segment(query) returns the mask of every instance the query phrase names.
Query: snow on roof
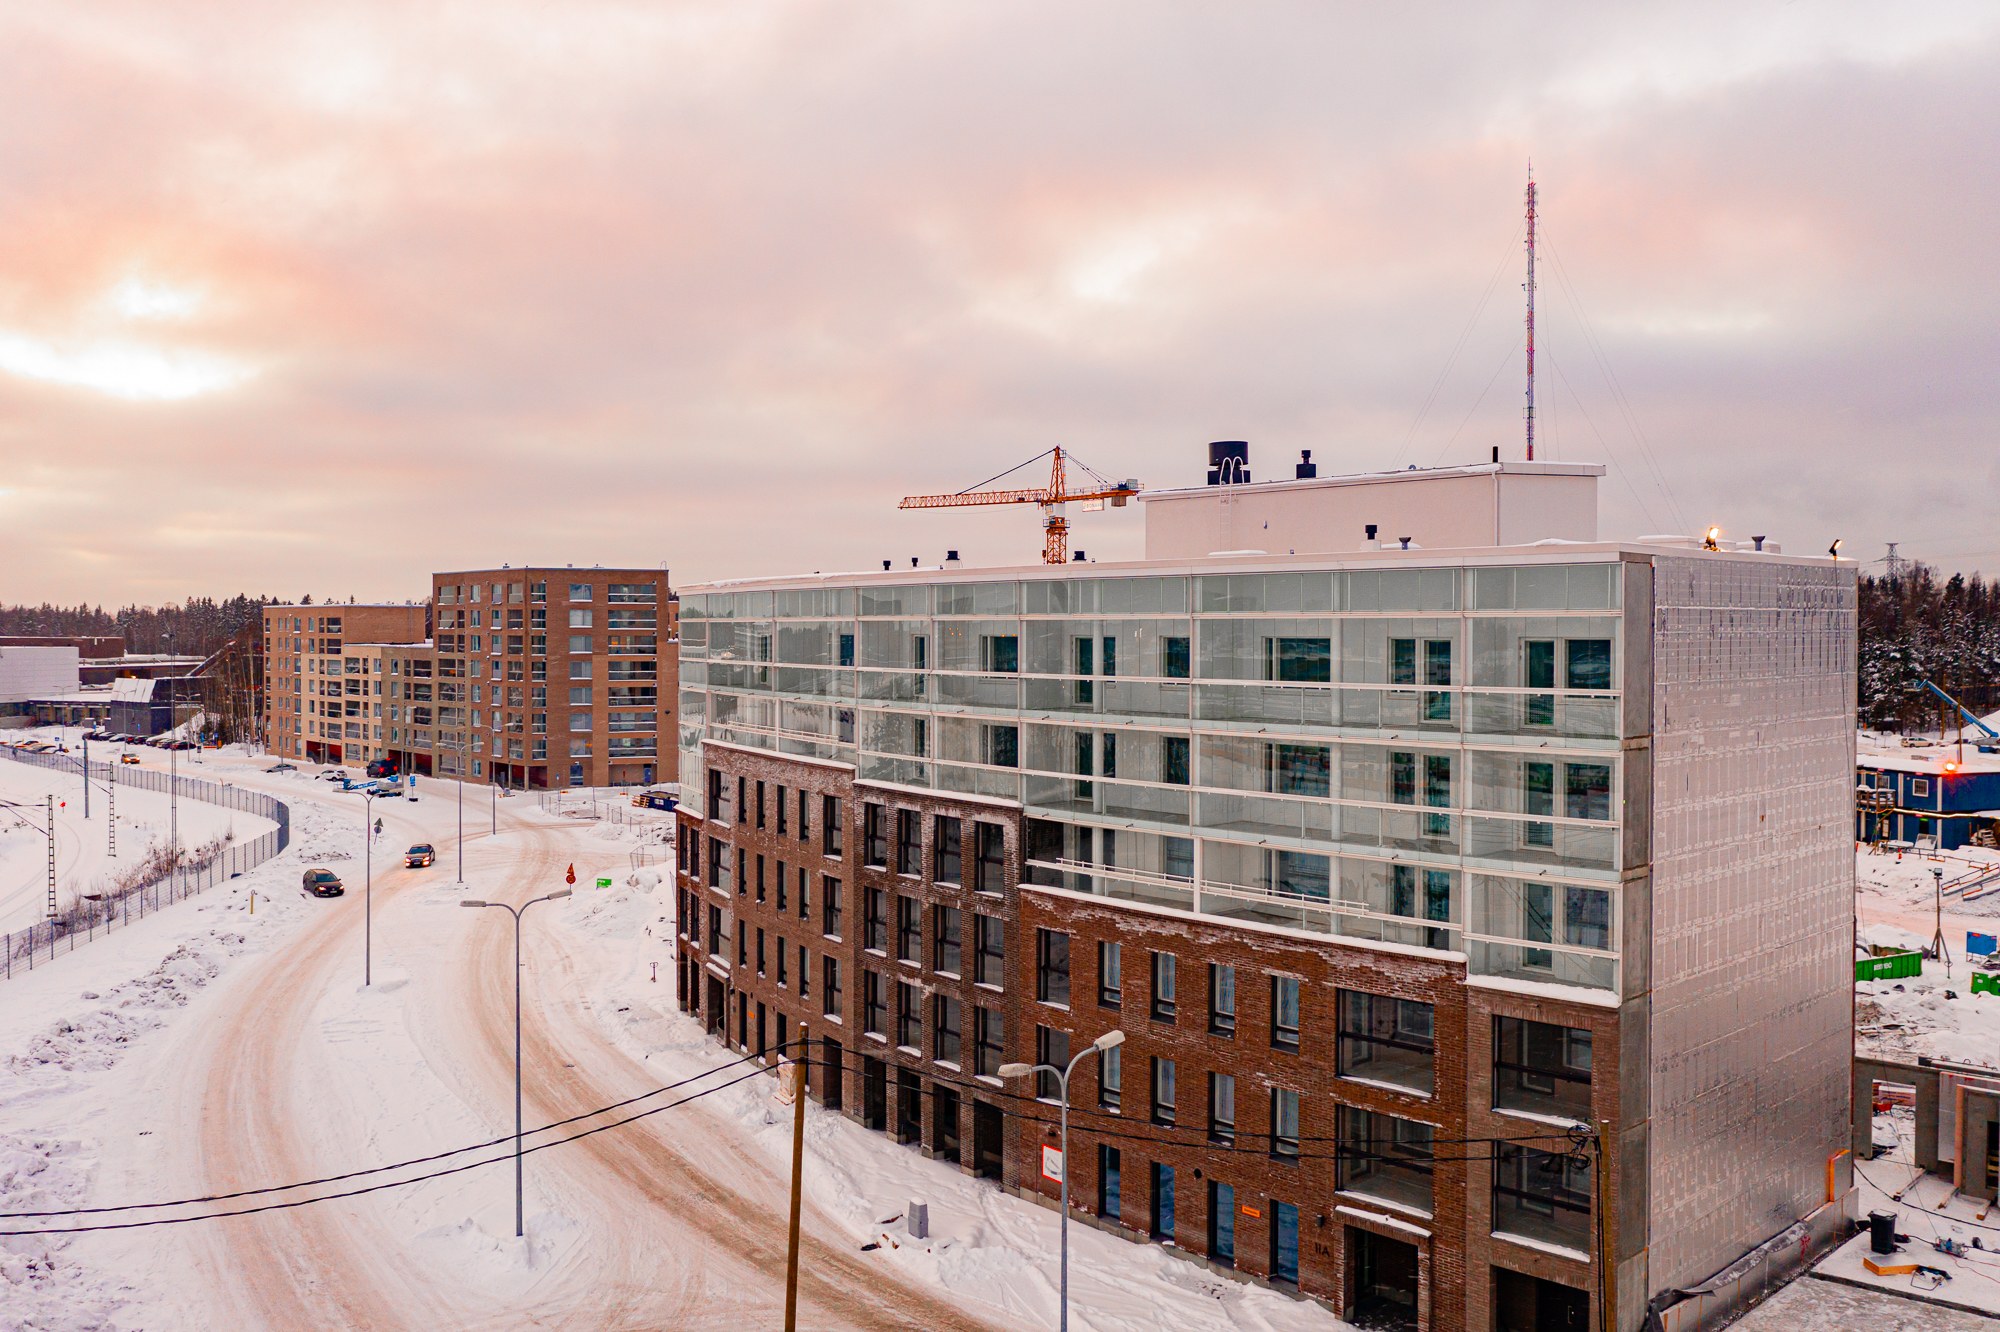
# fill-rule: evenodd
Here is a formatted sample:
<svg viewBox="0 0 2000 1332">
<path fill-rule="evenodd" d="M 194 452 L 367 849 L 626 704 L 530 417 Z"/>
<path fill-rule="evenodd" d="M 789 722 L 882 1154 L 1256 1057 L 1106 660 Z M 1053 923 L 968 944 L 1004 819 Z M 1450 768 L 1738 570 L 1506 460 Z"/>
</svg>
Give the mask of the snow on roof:
<svg viewBox="0 0 2000 1332">
<path fill-rule="evenodd" d="M 2000 754 L 1981 753 L 1969 735 L 1962 748 L 1956 741 L 1929 741 L 1919 746 L 1904 746 L 1899 739 L 1863 732 L 1857 744 L 1857 766 L 1882 770 L 1940 776 L 1947 761 L 1957 765 L 1957 771 L 1965 773 L 2000 773 Z"/>
</svg>

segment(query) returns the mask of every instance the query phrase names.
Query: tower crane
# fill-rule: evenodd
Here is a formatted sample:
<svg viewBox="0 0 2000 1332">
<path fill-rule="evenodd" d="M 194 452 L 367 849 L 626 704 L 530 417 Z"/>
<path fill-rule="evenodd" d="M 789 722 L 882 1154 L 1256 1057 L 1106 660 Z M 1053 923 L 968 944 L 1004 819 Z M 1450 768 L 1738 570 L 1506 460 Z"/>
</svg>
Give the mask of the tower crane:
<svg viewBox="0 0 2000 1332">
<path fill-rule="evenodd" d="M 1100 510 L 1108 500 L 1112 507 L 1122 507 L 1142 489 L 1137 479 L 1113 483 L 1057 446 L 973 487 L 952 494 L 908 496 L 899 501 L 898 509 L 924 509 L 1029 503 L 1041 506 L 1044 516 L 1043 562 L 1060 565 L 1068 562 L 1068 526 L 1065 505 L 1080 502 L 1086 511 Z M 1044 458 L 1052 458 L 1050 481 L 1046 487 L 1011 489 L 983 489 L 1014 472 L 1030 466 Z M 1071 464 L 1088 477 L 1074 489 L 1066 466 Z"/>
</svg>

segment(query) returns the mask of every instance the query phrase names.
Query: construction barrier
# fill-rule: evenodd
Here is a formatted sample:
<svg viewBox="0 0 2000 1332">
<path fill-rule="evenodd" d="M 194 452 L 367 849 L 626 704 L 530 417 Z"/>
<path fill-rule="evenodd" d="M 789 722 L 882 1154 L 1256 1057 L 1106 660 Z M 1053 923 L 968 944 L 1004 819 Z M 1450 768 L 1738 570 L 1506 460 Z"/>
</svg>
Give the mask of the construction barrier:
<svg viewBox="0 0 2000 1332">
<path fill-rule="evenodd" d="M 1974 994 L 1986 993 L 2000 997 L 2000 974 L 1974 973 L 1971 978 L 1970 991 Z"/>
<path fill-rule="evenodd" d="M 1965 951 L 1969 956 L 1991 955 L 2000 950 L 2000 937 L 1990 934 L 1968 931 L 1966 935 Z"/>
<path fill-rule="evenodd" d="M 1881 957 L 1859 960 L 1855 962 L 1855 980 L 1860 981 L 1870 981 L 1913 978 L 1921 974 L 1922 953 L 1908 952 Z"/>
</svg>

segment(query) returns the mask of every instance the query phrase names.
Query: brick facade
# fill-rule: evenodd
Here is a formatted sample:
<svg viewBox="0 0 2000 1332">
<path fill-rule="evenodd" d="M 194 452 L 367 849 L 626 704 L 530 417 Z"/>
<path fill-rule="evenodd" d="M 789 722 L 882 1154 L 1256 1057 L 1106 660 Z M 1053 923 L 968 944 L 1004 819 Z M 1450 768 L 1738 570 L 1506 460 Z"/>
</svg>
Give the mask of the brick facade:
<svg viewBox="0 0 2000 1332">
<path fill-rule="evenodd" d="M 1079 1060 L 1071 1090 L 1070 1199 L 1079 1216 L 1140 1241 L 1169 1239 L 1178 1251 L 1246 1278 L 1273 1280 L 1278 1203 L 1297 1208 L 1296 1289 L 1346 1315 L 1366 1311 L 1365 1269 L 1414 1255 L 1419 1327 L 1446 1332 L 1520 1325 L 1495 1319 L 1496 1268 L 1588 1292 L 1595 1283 L 1590 1262 L 1492 1234 L 1492 1145 L 1468 1139 L 1527 1139 L 1555 1153 L 1572 1150 L 1559 1123 L 1494 1109 L 1494 1017 L 1522 1018 L 1592 1033 L 1591 1116 L 1617 1124 L 1618 1010 L 1466 983 L 1465 965 L 1414 949 L 1368 948 L 1269 927 L 1199 918 L 1023 882 L 1020 812 L 999 802 L 858 780 L 847 766 L 706 743 L 707 788 L 689 790 L 681 814 L 679 1002 L 734 1047 L 753 1054 L 806 1031 L 820 1060 L 838 1043 L 843 1113 L 1053 1205 L 1058 1186 L 1041 1175 L 1042 1148 L 1057 1145 L 1057 1107 L 1026 1081 L 1007 1083 L 978 1071 L 974 1014 L 983 1007 L 1004 1021 L 1004 1062 L 1036 1062 L 1039 1028 L 1066 1037 L 1072 1055 L 1112 1028 L 1125 1031 L 1117 1106 L 1106 1105 L 1100 1055 Z M 1340 992 L 1429 1005 L 1434 1046 L 1429 1093 L 1340 1073 Z M 1344 1190 L 1338 1151 L 1344 1109 L 1430 1126 L 1430 1205 L 1398 1206 L 1366 1181 Z M 1068 943 L 1068 1001 L 1038 997 L 1043 931 Z M 1000 828 L 1003 873 L 990 893 L 974 887 L 975 825 Z M 976 918 L 997 919 L 1006 949 L 1000 984 L 978 980 Z M 964 828 L 962 883 L 939 881 L 939 818 Z M 1234 1134 L 1210 1135 L 1210 1076 L 1234 1078 Z M 1221 1261 L 1211 1247 L 1215 1185 L 1230 1188 L 1234 1260 Z M 1154 1166 L 1174 1171 L 1172 1234 L 1154 1237 Z M 1174 1061 L 1173 1123 L 1157 1123 L 1151 1096 L 1154 1060 Z M 1234 967 L 1233 1032 L 1210 1020 L 1215 967 Z M 1274 1142 L 1276 1092 L 1298 1093 L 1297 1145 Z M 1274 1021 L 1278 981 L 1298 986 L 1297 1048 Z M 1119 1216 L 1103 1218 L 1102 1148 L 1119 1151 Z M 898 987 L 907 985 L 919 1004 L 921 1034 L 909 1045 L 898 1039 Z M 960 922 L 958 971 L 939 967 L 939 921 L 954 909 Z M 941 1060 L 938 1000 L 957 1002 L 959 1058 Z M 1156 1003 L 1154 954 L 1175 958 L 1172 1019 Z M 898 812 L 917 817 L 914 873 L 899 873 Z M 881 1033 L 864 1030 L 867 974 L 883 977 Z M 900 958 L 899 899 L 918 915 L 916 959 Z M 838 1014 L 823 1014 L 826 959 L 842 973 Z M 839 852 L 828 854 L 823 820 L 829 798 L 840 802 Z M 881 864 L 869 864 L 868 806 L 882 810 Z M 827 881 L 841 884 L 838 936 L 824 929 Z M 1108 993 L 1100 963 L 1109 944 L 1119 948 L 1119 986 Z M 869 892 L 884 904 L 879 938 L 868 937 Z M 813 1068 L 812 1094 L 827 1100 L 826 1072 Z M 807 880 L 803 920 L 797 880 Z"/>
</svg>

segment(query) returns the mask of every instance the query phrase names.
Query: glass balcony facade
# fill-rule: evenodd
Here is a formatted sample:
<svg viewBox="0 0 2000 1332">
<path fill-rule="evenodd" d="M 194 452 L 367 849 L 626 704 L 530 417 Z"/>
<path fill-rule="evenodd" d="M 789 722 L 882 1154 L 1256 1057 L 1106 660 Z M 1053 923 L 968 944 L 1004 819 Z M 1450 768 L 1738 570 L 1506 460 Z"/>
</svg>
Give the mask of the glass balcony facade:
<svg viewBox="0 0 2000 1332">
<path fill-rule="evenodd" d="M 1623 616 L 1626 565 L 1608 553 L 1589 563 L 1161 575 L 1070 570 L 983 580 L 971 573 L 892 585 L 737 587 L 682 595 L 680 731 L 683 773 L 698 772 L 702 738 L 852 764 L 860 777 L 1020 802 L 1027 822 L 1029 879 L 1095 894 L 1464 958 L 1471 972 L 1615 991 L 1620 984 L 1620 878 L 1628 866 L 1626 740 L 1646 733 L 1648 699 L 1629 707 L 1627 680 L 1645 680 L 1648 625 Z"/>
</svg>

